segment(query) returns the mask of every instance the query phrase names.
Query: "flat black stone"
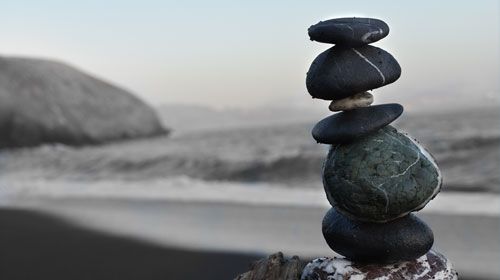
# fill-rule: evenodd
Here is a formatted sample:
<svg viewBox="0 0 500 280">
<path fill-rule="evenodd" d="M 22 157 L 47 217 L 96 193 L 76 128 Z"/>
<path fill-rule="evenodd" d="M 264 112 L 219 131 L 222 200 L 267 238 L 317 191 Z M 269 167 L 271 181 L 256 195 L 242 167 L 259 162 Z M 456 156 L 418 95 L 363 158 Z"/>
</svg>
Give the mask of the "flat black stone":
<svg viewBox="0 0 500 280">
<path fill-rule="evenodd" d="M 375 223 L 363 222 L 350 219 L 339 212 L 335 208 L 331 208 L 324 217 L 322 227 L 324 237 L 330 248 L 336 252 L 353 261 L 359 262 L 382 263 L 390 263 L 413 260 L 427 253 L 432 247 L 434 240 L 432 230 L 421 220 L 412 214 L 403 217 L 393 221 L 385 223 Z"/>
<path fill-rule="evenodd" d="M 389 34 L 389 26 L 382 20 L 370 18 L 338 18 L 319 22 L 308 29 L 308 32 L 310 39 L 318 42 L 350 46 L 360 46 L 375 42 L 385 37 Z"/>
<path fill-rule="evenodd" d="M 327 100 L 338 100 L 362 92 L 374 89 L 392 83 L 398 79 L 401 74 L 401 70 L 400 66 L 394 57 L 387 52 L 379 48 L 367 45 L 359 48 L 353 48 L 338 46 L 333 47 L 320 54 L 313 62 L 308 71 L 306 81 L 307 90 L 312 97 Z"/>
<path fill-rule="evenodd" d="M 395 103 L 378 105 L 366 107 L 358 108 L 334 114 L 318 122 L 312 129 L 312 136 L 317 142 L 325 144 L 334 144 L 347 143 L 368 134 L 376 131 L 392 122 L 402 114 L 403 110 L 403 106 Z"/>
</svg>

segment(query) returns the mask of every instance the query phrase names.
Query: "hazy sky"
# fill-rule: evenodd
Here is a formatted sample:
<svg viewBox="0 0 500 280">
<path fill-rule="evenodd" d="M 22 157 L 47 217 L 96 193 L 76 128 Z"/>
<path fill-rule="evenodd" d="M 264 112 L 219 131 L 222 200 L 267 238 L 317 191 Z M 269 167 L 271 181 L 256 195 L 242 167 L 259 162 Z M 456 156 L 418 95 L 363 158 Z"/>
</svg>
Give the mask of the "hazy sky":
<svg viewBox="0 0 500 280">
<path fill-rule="evenodd" d="M 500 14 L 499 1 L 488 0 L 468 1 L 232 1 L 159 1 L 89 0 L 83 1 L 29 0 L 2 0 L 0 20 L 0 54 L 45 57 L 64 61 L 131 90 L 152 104 L 171 103 L 193 103 L 221 107 L 252 107 L 262 105 L 308 105 L 311 100 L 305 88 L 305 74 L 314 57 L 330 46 L 309 41 L 306 28 L 318 21 L 334 17 L 355 16 L 367 16 L 380 18 L 386 21 L 391 29 L 389 36 L 374 44 L 392 53 L 402 66 L 403 75 L 396 83 L 375 91 L 377 101 L 405 101 L 407 107 L 427 106 L 430 101 L 493 99 L 499 95 L 499 60 Z M 325 106 L 320 100 L 313 103 Z"/>
</svg>

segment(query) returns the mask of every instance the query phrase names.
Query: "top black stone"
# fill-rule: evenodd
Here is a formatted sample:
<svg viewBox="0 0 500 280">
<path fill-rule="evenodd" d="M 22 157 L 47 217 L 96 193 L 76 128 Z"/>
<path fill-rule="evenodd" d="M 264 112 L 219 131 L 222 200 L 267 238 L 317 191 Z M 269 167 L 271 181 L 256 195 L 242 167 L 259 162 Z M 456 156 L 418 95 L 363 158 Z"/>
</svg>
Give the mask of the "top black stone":
<svg viewBox="0 0 500 280">
<path fill-rule="evenodd" d="M 389 32 L 389 27 L 383 20 L 368 18 L 338 18 L 320 22 L 307 29 L 311 40 L 326 43 L 342 45 L 352 47 L 357 47 L 375 42 L 387 36 Z"/>
</svg>

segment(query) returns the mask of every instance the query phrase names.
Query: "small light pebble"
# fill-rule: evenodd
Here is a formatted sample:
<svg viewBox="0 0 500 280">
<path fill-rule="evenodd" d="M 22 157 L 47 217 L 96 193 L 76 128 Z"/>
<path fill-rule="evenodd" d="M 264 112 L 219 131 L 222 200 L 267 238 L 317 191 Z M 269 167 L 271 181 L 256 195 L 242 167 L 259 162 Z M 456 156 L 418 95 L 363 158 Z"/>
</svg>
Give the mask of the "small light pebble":
<svg viewBox="0 0 500 280">
<path fill-rule="evenodd" d="M 355 109 L 355 108 L 366 107 L 370 106 L 373 102 L 374 100 L 373 95 L 367 92 L 362 92 L 343 99 L 337 100 L 333 100 L 329 106 L 329 110 L 334 112 L 339 111 L 343 111 Z"/>
</svg>

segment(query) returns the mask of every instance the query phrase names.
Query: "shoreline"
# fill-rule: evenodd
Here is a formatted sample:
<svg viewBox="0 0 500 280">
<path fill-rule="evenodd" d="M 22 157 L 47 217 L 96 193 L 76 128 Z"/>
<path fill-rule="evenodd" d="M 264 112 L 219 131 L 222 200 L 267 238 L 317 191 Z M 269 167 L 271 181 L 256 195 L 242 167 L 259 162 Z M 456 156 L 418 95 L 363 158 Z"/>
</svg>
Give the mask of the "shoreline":
<svg viewBox="0 0 500 280">
<path fill-rule="evenodd" d="M 104 199 L 117 200 L 164 201 L 202 203 L 210 202 L 215 203 L 261 206 L 281 206 L 313 208 L 329 208 L 330 206 L 322 188 L 290 188 L 277 184 L 251 184 L 215 181 L 211 182 L 193 180 L 189 178 L 180 177 L 170 181 L 158 180 L 150 181 L 147 186 L 143 186 L 141 182 L 111 181 L 101 181 L 90 184 L 83 182 L 71 182 L 72 189 L 67 187 L 68 181 L 54 181 L 22 182 L 18 185 L 11 182 L 8 186 L 14 190 L 10 191 L 6 188 L 0 192 L 0 205 L 14 205 L 32 200 L 63 199 L 75 199 L 100 200 Z M 483 192 L 472 192 L 442 191 L 418 213 L 430 213 L 470 215 L 478 215 L 494 217 L 500 217 L 500 194 Z"/>
</svg>

